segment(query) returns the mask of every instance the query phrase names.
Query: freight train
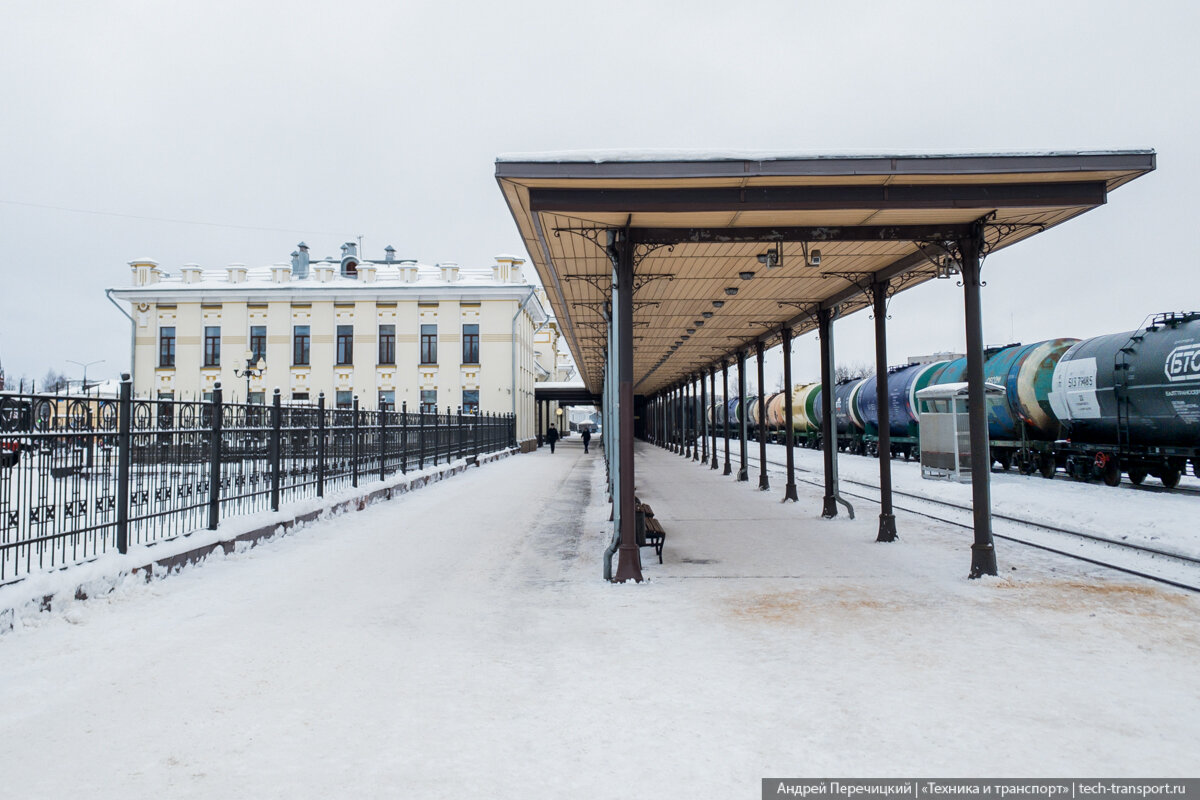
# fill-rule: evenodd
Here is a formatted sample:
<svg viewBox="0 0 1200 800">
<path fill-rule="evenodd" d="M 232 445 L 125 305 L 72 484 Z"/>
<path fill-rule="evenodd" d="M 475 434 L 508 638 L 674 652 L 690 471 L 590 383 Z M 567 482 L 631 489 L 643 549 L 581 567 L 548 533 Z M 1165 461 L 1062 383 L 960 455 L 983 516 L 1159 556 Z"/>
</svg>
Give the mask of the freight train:
<svg viewBox="0 0 1200 800">
<path fill-rule="evenodd" d="M 1081 340 L 1066 338 L 987 349 L 985 353 L 984 380 L 1002 387 L 1005 394 L 986 400 L 991 457 L 1004 471 L 1015 467 L 1024 475 L 1037 471 L 1049 479 L 1060 469 L 1078 480 L 1099 479 L 1115 487 L 1124 473 L 1136 485 L 1153 475 L 1169 488 L 1176 486 L 1190 463 L 1194 474 L 1200 477 L 1200 312 L 1168 313 L 1151 316 L 1137 330 Z M 791 420 L 786 419 L 786 399 L 782 391 L 766 396 L 761 410 L 757 398 L 720 400 L 708 409 L 708 422 L 721 432 L 729 419 L 735 431 L 745 411 L 749 434 L 756 437 L 764 412 L 768 437 L 779 442 L 789 423 L 798 446 L 821 447 L 826 433 L 820 429 L 824 402 L 819 382 L 793 387 Z M 891 456 L 907 459 L 919 457 L 920 410 L 916 392 L 928 386 L 966 381 L 966 358 L 893 368 L 886 375 Z M 840 381 L 834 388 L 834 418 L 839 451 L 878 456 L 878 414 L 875 376 Z"/>
</svg>

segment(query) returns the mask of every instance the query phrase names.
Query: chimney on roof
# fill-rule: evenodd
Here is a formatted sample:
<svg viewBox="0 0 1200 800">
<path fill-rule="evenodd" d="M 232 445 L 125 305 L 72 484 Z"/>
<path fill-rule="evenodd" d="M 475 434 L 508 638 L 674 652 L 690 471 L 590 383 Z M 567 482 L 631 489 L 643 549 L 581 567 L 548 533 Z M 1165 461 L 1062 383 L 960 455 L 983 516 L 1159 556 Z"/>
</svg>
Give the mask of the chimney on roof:
<svg viewBox="0 0 1200 800">
<path fill-rule="evenodd" d="M 247 275 L 247 269 L 245 264 L 239 263 L 234 263 L 227 266 L 228 281 L 232 284 L 239 284 L 245 282 Z"/>
<path fill-rule="evenodd" d="M 458 281 L 459 271 L 459 265 L 455 262 L 441 262 L 437 265 L 441 273 L 442 280 L 447 283 L 454 283 Z"/>
<path fill-rule="evenodd" d="M 385 249 L 385 263 L 394 263 L 395 259 L 395 249 L 389 244 Z"/>
<path fill-rule="evenodd" d="M 342 245 L 341 275 L 347 277 L 357 277 L 357 271 L 359 263 L 356 244 L 352 242 L 347 242 Z"/>
<path fill-rule="evenodd" d="M 271 270 L 271 274 L 272 282 L 278 284 L 289 283 L 291 274 L 293 268 L 286 263 L 277 263 L 272 265 Z"/>
<path fill-rule="evenodd" d="M 189 284 L 200 283 L 202 272 L 200 265 L 193 263 L 183 264 L 180 271 L 183 284 Z"/>
<path fill-rule="evenodd" d="M 400 262 L 400 273 L 402 282 L 409 284 L 417 282 L 418 273 L 418 266 L 416 260 L 404 260 Z"/>
<path fill-rule="evenodd" d="M 143 258 L 128 262 L 132 270 L 133 276 L 133 282 L 135 286 L 142 286 L 157 283 L 162 271 L 157 270 L 158 264 L 153 260 Z"/>
<path fill-rule="evenodd" d="M 307 245 L 302 240 L 297 247 L 298 249 L 292 253 L 292 274 L 298 279 L 306 279 L 309 275 L 309 268 L 310 258 Z"/>
</svg>

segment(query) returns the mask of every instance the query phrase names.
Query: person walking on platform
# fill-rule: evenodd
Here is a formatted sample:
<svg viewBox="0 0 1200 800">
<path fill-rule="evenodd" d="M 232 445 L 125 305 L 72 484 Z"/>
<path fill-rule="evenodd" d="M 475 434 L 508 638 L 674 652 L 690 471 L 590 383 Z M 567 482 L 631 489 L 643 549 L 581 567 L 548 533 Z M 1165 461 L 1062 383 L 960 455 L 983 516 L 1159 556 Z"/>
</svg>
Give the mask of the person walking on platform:
<svg viewBox="0 0 1200 800">
<path fill-rule="evenodd" d="M 545 436 L 545 439 L 549 445 L 551 453 L 554 454 L 555 444 L 559 438 L 559 434 L 555 426 L 551 424 Z"/>
<path fill-rule="evenodd" d="M 582 443 L 583 443 L 585 453 L 589 453 L 589 444 L 591 436 L 590 429 L 589 427 L 584 427 L 581 432 Z"/>
</svg>

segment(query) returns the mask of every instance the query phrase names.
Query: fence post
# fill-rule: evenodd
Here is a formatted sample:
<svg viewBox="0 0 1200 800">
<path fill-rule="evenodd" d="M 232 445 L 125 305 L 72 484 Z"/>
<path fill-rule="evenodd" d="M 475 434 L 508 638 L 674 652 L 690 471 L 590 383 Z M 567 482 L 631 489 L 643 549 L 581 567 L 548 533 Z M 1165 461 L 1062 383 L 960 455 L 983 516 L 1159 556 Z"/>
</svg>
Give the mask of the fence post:
<svg viewBox="0 0 1200 800">
<path fill-rule="evenodd" d="M 209 521 L 208 528 L 213 531 L 218 527 L 220 514 L 219 504 L 220 500 L 221 476 L 222 415 L 223 390 L 219 380 L 214 386 L 212 396 L 211 411 L 212 415 L 210 439 L 210 468 L 209 481 L 210 485 L 209 504 Z"/>
<path fill-rule="evenodd" d="M 477 407 L 475 413 L 471 420 L 473 431 L 471 440 L 477 468 L 480 464 L 479 458 L 481 453 L 480 430 L 479 422 L 480 416 L 480 412 Z"/>
<path fill-rule="evenodd" d="M 280 388 L 276 387 L 273 394 L 273 403 L 271 411 L 271 433 L 269 443 L 269 453 L 271 476 L 271 507 L 273 511 L 278 511 L 280 507 L 281 469 L 281 439 L 282 419 L 281 396 Z"/>
<path fill-rule="evenodd" d="M 438 464 L 438 457 L 442 448 L 442 420 L 438 420 L 438 407 L 434 404 L 433 411 L 433 464 L 436 468 Z"/>
<path fill-rule="evenodd" d="M 407 473 L 407 460 L 409 440 L 408 437 L 408 424 L 407 401 L 403 400 L 401 408 L 401 436 L 400 459 L 400 469 L 401 473 Z"/>
<path fill-rule="evenodd" d="M 317 497 L 324 497 L 326 450 L 325 396 L 322 390 L 318 395 L 317 422 Z"/>
<path fill-rule="evenodd" d="M 455 458 L 462 458 L 463 448 L 465 438 L 463 420 L 462 405 L 457 406 L 456 445 Z"/>
<path fill-rule="evenodd" d="M 132 385 L 130 374 L 124 373 L 121 378 L 118 414 L 118 473 L 117 496 L 117 548 L 119 553 L 124 554 L 128 552 L 129 512 L 129 499 L 131 464 Z"/>
<path fill-rule="evenodd" d="M 352 460 L 352 486 L 356 488 L 358 484 L 359 469 L 360 441 L 359 397 L 356 394 L 353 399 L 352 444 L 351 450 Z"/>
<path fill-rule="evenodd" d="M 452 407 L 448 404 L 446 419 L 446 442 L 447 446 L 446 461 L 448 466 L 452 460 L 453 446 L 453 438 L 454 432 L 452 418 Z"/>
<path fill-rule="evenodd" d="M 418 453 L 419 461 L 419 469 L 423 470 L 425 461 L 425 413 L 424 406 L 420 404 L 419 409 Z"/>
<path fill-rule="evenodd" d="M 379 416 L 379 473 L 380 481 L 384 481 L 386 477 L 385 462 L 387 449 L 386 446 L 386 420 L 388 412 L 384 407 L 381 401 L 376 409 Z"/>
</svg>

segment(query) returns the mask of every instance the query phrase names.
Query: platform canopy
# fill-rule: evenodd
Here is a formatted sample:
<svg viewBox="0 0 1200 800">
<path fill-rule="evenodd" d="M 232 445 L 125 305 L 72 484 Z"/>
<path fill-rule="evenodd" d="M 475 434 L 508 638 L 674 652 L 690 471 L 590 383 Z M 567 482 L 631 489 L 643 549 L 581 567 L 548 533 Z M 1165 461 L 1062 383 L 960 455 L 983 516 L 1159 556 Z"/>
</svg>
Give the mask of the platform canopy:
<svg viewBox="0 0 1200 800">
<path fill-rule="evenodd" d="M 606 248 L 611 231 L 628 237 L 634 249 L 633 381 L 638 394 L 653 394 L 756 342 L 776 344 L 785 326 L 797 335 L 816 327 L 815 310 L 839 306 L 843 315 L 871 304 L 870 285 L 886 281 L 889 294 L 956 273 L 957 243 L 974 236 L 987 255 L 1105 203 L 1109 192 L 1156 167 L 1153 150 L 972 154 L 818 155 L 711 153 L 555 153 L 501 156 L 496 163 L 497 179 L 590 392 L 600 393 L 606 348 L 606 310 L 614 267 Z"/>
</svg>

